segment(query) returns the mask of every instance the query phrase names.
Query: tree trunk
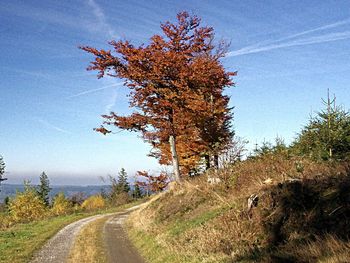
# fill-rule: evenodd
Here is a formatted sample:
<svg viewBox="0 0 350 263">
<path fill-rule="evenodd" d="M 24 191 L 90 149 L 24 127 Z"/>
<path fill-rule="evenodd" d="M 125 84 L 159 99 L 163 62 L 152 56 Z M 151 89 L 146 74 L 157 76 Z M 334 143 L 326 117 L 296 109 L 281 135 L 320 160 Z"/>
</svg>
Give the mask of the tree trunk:
<svg viewBox="0 0 350 263">
<path fill-rule="evenodd" d="M 203 157 L 205 157 L 205 160 L 206 170 L 210 169 L 210 158 L 209 154 L 207 154 Z"/>
<path fill-rule="evenodd" d="M 214 166 L 217 170 L 219 167 L 219 158 L 218 154 L 214 154 Z"/>
<path fill-rule="evenodd" d="M 176 149 L 175 138 L 173 135 L 170 135 L 169 140 L 172 157 L 173 168 L 174 172 L 174 177 L 175 181 L 179 182 L 180 180 L 180 173 L 178 157 Z"/>
</svg>

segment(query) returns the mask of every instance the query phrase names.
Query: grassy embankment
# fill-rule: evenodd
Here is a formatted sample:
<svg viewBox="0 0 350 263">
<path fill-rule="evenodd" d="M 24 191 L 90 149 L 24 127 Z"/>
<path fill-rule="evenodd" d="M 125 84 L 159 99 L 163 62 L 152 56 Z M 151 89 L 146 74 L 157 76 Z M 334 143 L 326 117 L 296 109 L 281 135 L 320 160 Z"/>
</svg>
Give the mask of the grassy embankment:
<svg viewBox="0 0 350 263">
<path fill-rule="evenodd" d="M 0 262 L 14 262 L 18 263 L 23 262 L 28 262 L 35 252 L 43 246 L 46 241 L 57 233 L 61 229 L 65 226 L 73 222 L 83 218 L 97 214 L 102 214 L 116 212 L 120 211 L 132 205 L 133 203 L 126 206 L 120 206 L 120 207 L 104 209 L 92 212 L 81 212 L 68 215 L 52 217 L 47 219 L 27 223 L 17 224 L 14 226 L 0 231 Z"/>
<path fill-rule="evenodd" d="M 268 155 L 258 159 L 241 162 L 221 170 L 216 175 L 223 181 L 217 185 L 209 185 L 204 177 L 186 181 L 179 185 L 173 185 L 169 191 L 155 196 L 144 209 L 134 212 L 127 222 L 130 228 L 129 235 L 145 258 L 151 263 L 218 262 L 348 262 L 350 253 L 349 235 L 350 231 L 350 208 L 348 204 L 350 199 L 350 183 L 349 168 L 347 164 L 315 163 L 304 159 L 273 155 Z M 251 194 L 256 194 L 258 198 L 257 206 L 248 211 L 247 200 Z"/>
</svg>

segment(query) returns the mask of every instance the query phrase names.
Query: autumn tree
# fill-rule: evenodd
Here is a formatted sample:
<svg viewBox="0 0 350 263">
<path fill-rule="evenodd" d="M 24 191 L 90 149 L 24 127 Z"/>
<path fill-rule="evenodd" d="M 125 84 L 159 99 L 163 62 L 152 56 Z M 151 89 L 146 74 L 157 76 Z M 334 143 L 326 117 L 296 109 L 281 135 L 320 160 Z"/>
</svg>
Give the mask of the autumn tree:
<svg viewBox="0 0 350 263">
<path fill-rule="evenodd" d="M 31 186 L 29 181 L 24 181 L 24 192 L 17 192 L 15 197 L 10 199 L 9 206 L 9 212 L 11 219 L 15 222 L 27 222 L 43 218 L 46 215 L 47 209 L 43 201 L 36 192 L 35 188 Z"/>
<path fill-rule="evenodd" d="M 55 215 L 61 215 L 70 213 L 73 209 L 73 203 L 65 197 L 64 193 L 62 192 L 61 192 L 57 194 L 56 195 L 53 199 L 52 207 L 51 209 L 51 213 Z"/>
<path fill-rule="evenodd" d="M 162 191 L 166 188 L 169 182 L 169 179 L 166 173 L 163 172 L 156 176 L 155 175 L 151 175 L 146 171 L 139 171 L 138 170 L 137 175 L 144 179 L 143 180 L 137 181 L 136 184 L 137 185 L 145 190 L 148 196 L 152 191 L 154 193 Z"/>
<path fill-rule="evenodd" d="M 80 48 L 94 55 L 95 59 L 88 68 L 88 70 L 97 70 L 99 79 L 106 75 L 125 80 L 125 84 L 130 90 L 130 106 L 135 110 L 130 116 L 121 116 L 113 112 L 108 115 L 103 115 L 105 125 L 95 129 L 104 134 L 112 132 L 107 126 L 114 126 L 126 130 L 140 132 L 144 140 L 150 143 L 154 149 L 151 155 L 157 157 L 161 163 L 168 164 L 173 163 L 175 180 L 180 180 L 180 161 L 190 160 L 192 164 L 198 161 L 203 155 L 207 155 L 211 152 L 217 152 L 232 136 L 229 123 L 232 118 L 228 104 L 229 98 L 223 95 L 224 88 L 233 85 L 231 78 L 235 73 L 225 71 L 219 59 L 224 56 L 225 46 L 222 42 L 217 47 L 213 44 L 214 34 L 213 27 L 200 26 L 200 19 L 196 16 L 191 16 L 186 12 L 182 12 L 177 15 L 177 23 L 166 22 L 160 25 L 164 36 L 158 35 L 152 36 L 148 45 L 135 46 L 128 41 L 113 41 L 109 43 L 114 50 L 99 50 L 88 46 Z"/>
</svg>

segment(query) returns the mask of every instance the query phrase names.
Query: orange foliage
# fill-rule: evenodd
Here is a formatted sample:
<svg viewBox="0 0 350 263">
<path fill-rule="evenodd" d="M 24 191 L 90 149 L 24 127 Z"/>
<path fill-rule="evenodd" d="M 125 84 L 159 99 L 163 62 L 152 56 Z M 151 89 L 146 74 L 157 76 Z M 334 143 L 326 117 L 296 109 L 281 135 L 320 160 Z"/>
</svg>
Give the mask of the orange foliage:
<svg viewBox="0 0 350 263">
<path fill-rule="evenodd" d="M 167 186 L 169 182 L 169 179 L 165 172 L 160 174 L 161 175 L 155 176 L 149 175 L 148 172 L 144 171 L 139 171 L 137 172 L 138 176 L 144 177 L 146 181 L 137 181 L 136 184 L 147 191 L 149 190 L 153 192 L 159 192 L 165 189 Z"/>
<path fill-rule="evenodd" d="M 88 68 L 88 70 L 97 70 L 99 79 L 105 74 L 125 80 L 125 84 L 130 90 L 130 105 L 136 111 L 129 116 L 120 116 L 113 112 L 108 115 L 103 115 L 105 125 L 133 131 L 141 132 L 143 139 L 148 142 L 154 147 L 150 155 L 155 157 L 163 164 L 170 164 L 173 157 L 170 152 L 169 145 L 169 136 L 174 137 L 180 165 L 184 173 L 195 167 L 204 155 L 217 154 L 231 139 L 233 135 L 230 123 L 232 115 L 228 106 L 229 100 L 228 96 L 223 95 L 224 88 L 233 85 L 231 78 L 236 72 L 226 72 L 219 59 L 224 56 L 225 47 L 221 43 L 216 50 L 213 44 L 214 33 L 212 27 L 200 27 L 200 19 L 196 16 L 191 16 L 186 12 L 182 12 L 177 15 L 177 23 L 164 22 L 161 26 L 164 36 L 156 35 L 152 36 L 148 45 L 135 46 L 128 41 L 113 41 L 109 43 L 114 50 L 100 50 L 90 47 L 80 47 L 84 50 L 94 55 L 95 59 Z M 94 130 L 106 134 L 111 131 L 102 126 Z"/>
</svg>

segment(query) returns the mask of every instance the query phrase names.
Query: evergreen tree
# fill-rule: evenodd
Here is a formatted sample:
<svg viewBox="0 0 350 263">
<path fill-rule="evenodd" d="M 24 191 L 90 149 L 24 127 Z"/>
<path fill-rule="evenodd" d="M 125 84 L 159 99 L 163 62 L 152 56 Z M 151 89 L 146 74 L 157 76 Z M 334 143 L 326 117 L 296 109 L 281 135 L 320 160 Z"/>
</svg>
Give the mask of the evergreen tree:
<svg viewBox="0 0 350 263">
<path fill-rule="evenodd" d="M 10 199 L 9 195 L 8 197 L 7 195 L 4 199 L 4 203 L 6 207 L 8 206 Z"/>
<path fill-rule="evenodd" d="M 133 193 L 133 197 L 134 199 L 138 199 L 142 197 L 142 193 L 140 188 L 138 184 L 136 183 L 135 182 Z"/>
<path fill-rule="evenodd" d="M 7 195 L 4 199 L 3 203 L 4 203 L 5 210 L 8 211 L 10 201 L 10 197 L 8 196 Z"/>
<path fill-rule="evenodd" d="M 3 176 L 5 172 L 5 163 L 2 156 L 0 154 L 0 182 L 6 180 L 6 178 L 3 178 Z"/>
<path fill-rule="evenodd" d="M 331 101 L 328 96 L 328 101 L 322 100 L 327 108 L 317 113 L 316 117 L 311 117 L 308 124 L 303 129 L 296 140 L 293 145 L 293 149 L 297 154 L 304 155 L 316 160 L 344 160 L 350 157 L 350 116 L 348 112 L 335 105 L 335 98 Z"/>
<path fill-rule="evenodd" d="M 44 203 L 47 206 L 49 206 L 49 193 L 51 189 L 49 185 L 50 184 L 49 181 L 48 177 L 45 172 L 42 172 L 41 176 L 40 174 L 40 185 L 38 186 L 37 193 L 40 198 Z"/>
<path fill-rule="evenodd" d="M 118 193 L 124 193 L 122 192 L 128 193 L 130 191 L 130 187 L 128 181 L 127 182 L 128 178 L 126 171 L 123 167 L 119 173 L 118 173 L 117 190 Z"/>
<path fill-rule="evenodd" d="M 251 158 L 264 156 L 270 154 L 288 154 L 288 148 L 286 144 L 285 143 L 283 138 L 277 136 L 274 143 L 269 142 L 264 140 L 261 145 L 255 144 L 255 150 L 254 148 L 253 153 L 250 157 Z"/>
</svg>

